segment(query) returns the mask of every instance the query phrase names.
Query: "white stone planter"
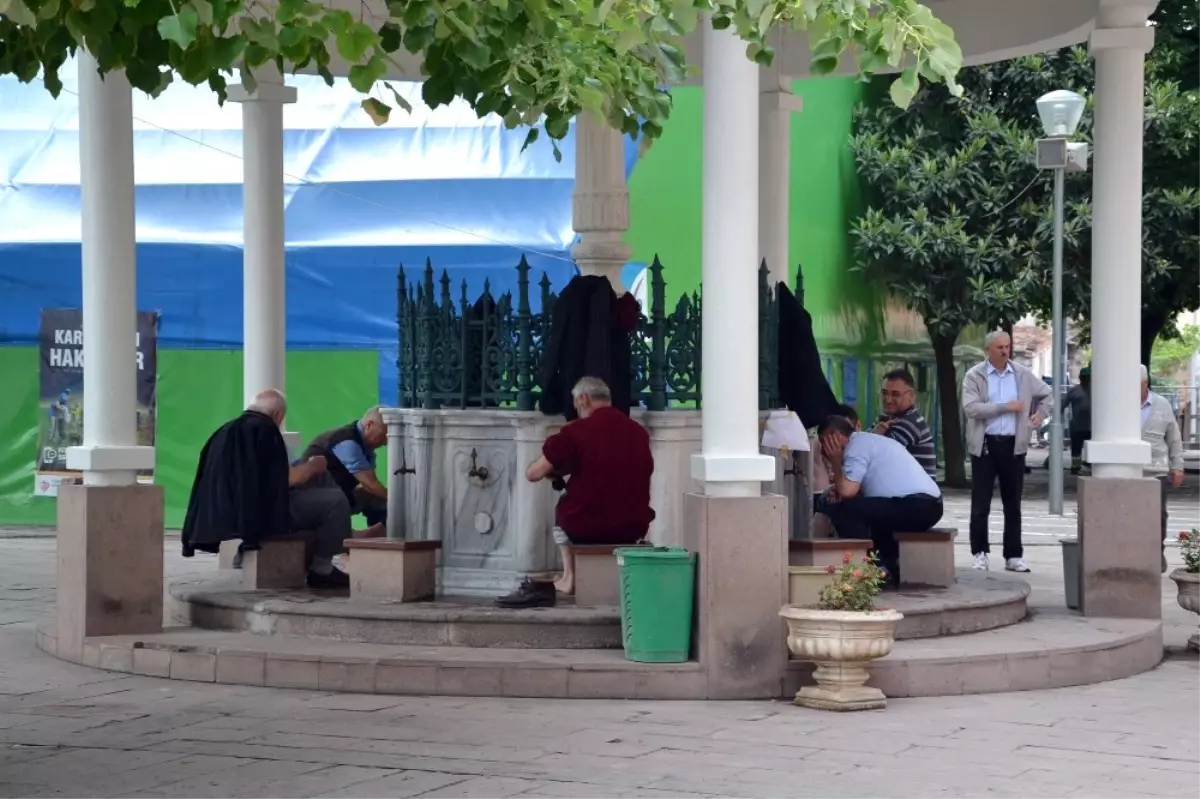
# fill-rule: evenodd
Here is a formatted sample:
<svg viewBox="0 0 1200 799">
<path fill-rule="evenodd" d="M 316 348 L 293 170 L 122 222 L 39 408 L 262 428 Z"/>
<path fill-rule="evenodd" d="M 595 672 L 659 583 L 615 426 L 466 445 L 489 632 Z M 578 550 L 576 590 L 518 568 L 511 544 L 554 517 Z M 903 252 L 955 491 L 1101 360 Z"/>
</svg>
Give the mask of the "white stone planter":
<svg viewBox="0 0 1200 799">
<path fill-rule="evenodd" d="M 869 661 L 887 656 L 892 649 L 895 626 L 904 617 L 900 612 L 888 609 L 870 612 L 830 611 L 786 605 L 778 613 L 788 624 L 788 648 L 797 659 L 815 662 L 817 667 L 813 675 L 818 685 L 803 687 L 795 697 L 795 704 L 811 708 L 840 711 L 886 708 L 886 698 L 880 689 L 866 686 L 869 675 L 866 665 Z"/>
<path fill-rule="evenodd" d="M 1181 569 L 1176 569 L 1169 575 L 1177 584 L 1178 592 L 1177 601 L 1182 608 L 1195 614 L 1200 614 L 1200 573 L 1191 573 Z M 1192 635 L 1188 641 L 1189 648 L 1200 650 L 1200 633 Z"/>
</svg>

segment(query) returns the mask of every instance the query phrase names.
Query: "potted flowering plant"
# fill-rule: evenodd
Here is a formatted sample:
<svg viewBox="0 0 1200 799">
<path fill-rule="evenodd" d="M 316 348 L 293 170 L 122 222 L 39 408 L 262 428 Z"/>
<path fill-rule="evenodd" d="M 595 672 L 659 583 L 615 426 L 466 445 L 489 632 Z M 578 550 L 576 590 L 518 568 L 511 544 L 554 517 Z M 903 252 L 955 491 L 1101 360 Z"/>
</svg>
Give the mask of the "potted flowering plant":
<svg viewBox="0 0 1200 799">
<path fill-rule="evenodd" d="M 1200 614 L 1200 531 L 1194 528 L 1190 531 L 1181 531 L 1178 536 L 1181 553 L 1185 564 L 1183 568 L 1174 570 L 1169 576 L 1176 582 L 1178 591 L 1177 600 L 1180 606 L 1193 613 Z M 1194 634 L 1188 639 L 1189 648 L 1200 649 L 1200 634 Z"/>
<path fill-rule="evenodd" d="M 786 605 L 779 612 L 788 624 L 788 647 L 796 658 L 815 662 L 814 678 L 817 685 L 803 687 L 795 697 L 796 704 L 812 708 L 843 711 L 884 708 L 887 700 L 880 690 L 865 685 L 869 677 L 867 662 L 890 654 L 893 643 L 895 626 L 904 616 L 895 610 L 876 608 L 873 602 L 887 579 L 873 554 L 856 563 L 851 552 L 846 552 L 841 567 L 828 567 L 832 580 L 821 591 L 816 607 Z"/>
</svg>

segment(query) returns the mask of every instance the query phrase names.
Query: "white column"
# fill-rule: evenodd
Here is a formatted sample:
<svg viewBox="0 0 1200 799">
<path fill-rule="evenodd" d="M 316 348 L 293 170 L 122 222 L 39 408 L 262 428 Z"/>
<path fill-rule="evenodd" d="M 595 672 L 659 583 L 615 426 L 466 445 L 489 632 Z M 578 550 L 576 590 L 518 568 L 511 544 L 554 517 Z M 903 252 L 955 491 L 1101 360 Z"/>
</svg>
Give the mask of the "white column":
<svg viewBox="0 0 1200 799">
<path fill-rule="evenodd" d="M 154 448 L 137 446 L 136 425 L 137 350 L 136 341 L 136 269 L 132 93 L 123 70 L 100 77 L 94 57 L 81 48 L 77 53 L 79 78 L 79 132 L 82 208 L 82 312 L 85 367 L 83 409 L 84 426 L 82 446 L 67 449 L 67 468 L 82 470 L 85 485 L 134 485 L 137 470 L 154 468 Z"/>
<path fill-rule="evenodd" d="M 765 259 L 769 270 L 769 284 L 773 287 L 780 282 L 788 283 L 792 267 L 789 255 L 790 203 L 790 131 L 792 114 L 802 110 L 802 100 L 790 92 L 790 78 L 773 78 L 769 86 L 760 96 L 759 207 L 759 219 L 758 230 L 760 259 Z"/>
<path fill-rule="evenodd" d="M 242 104 L 243 132 L 244 208 L 243 393 L 247 405 L 259 391 L 270 388 L 286 391 L 286 307 L 284 194 L 283 104 L 296 102 L 297 89 L 285 85 L 277 68 L 269 64 L 255 71 L 256 88 L 249 93 L 244 86 L 230 86 L 229 99 Z M 284 433 L 293 454 L 298 442 L 296 434 Z"/>
<path fill-rule="evenodd" d="M 590 113 L 583 113 L 575 120 L 576 180 L 573 196 L 573 227 L 581 239 L 572 249 L 572 254 L 583 275 L 605 275 L 618 295 L 624 294 L 621 271 L 631 256 L 630 247 L 622 240 L 629 226 L 629 197 L 625 175 L 623 135 L 604 122 L 596 120 Z"/>
<path fill-rule="evenodd" d="M 1142 302 L 1142 207 L 1144 56 L 1153 45 L 1153 30 L 1144 23 L 1153 6 L 1102 5 L 1098 28 L 1092 33 L 1090 45 L 1095 61 L 1092 257 L 1092 438 L 1087 444 L 1087 458 L 1096 477 L 1119 478 L 1142 476 L 1142 466 L 1150 462 L 1150 446 L 1141 440 L 1139 372 L 1140 343 L 1137 326 L 1128 321 L 1140 317 Z"/>
<path fill-rule="evenodd" d="M 692 459 L 692 474 L 710 496 L 754 497 L 761 494 L 761 482 L 775 479 L 775 460 L 759 453 L 758 388 L 758 334 L 759 68 L 746 57 L 745 45 L 732 30 L 716 31 L 705 23 L 703 76 L 704 92 L 703 138 L 702 231 L 703 333 L 702 338 L 702 451 Z"/>
</svg>

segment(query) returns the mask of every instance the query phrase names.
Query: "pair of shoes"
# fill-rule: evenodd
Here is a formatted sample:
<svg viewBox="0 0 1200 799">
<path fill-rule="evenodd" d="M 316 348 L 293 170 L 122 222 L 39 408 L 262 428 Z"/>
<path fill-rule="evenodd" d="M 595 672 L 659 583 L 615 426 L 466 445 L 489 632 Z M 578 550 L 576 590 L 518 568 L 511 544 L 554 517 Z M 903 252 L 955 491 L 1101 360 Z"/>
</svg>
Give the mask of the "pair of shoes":
<svg viewBox="0 0 1200 799">
<path fill-rule="evenodd" d="M 1005 569 L 1008 571 L 1020 573 L 1029 573 L 1031 570 L 1021 557 L 1011 558 L 1006 559 Z"/>
<path fill-rule="evenodd" d="M 495 599 L 494 603 L 499 607 L 513 609 L 547 607 L 554 607 L 556 603 L 556 591 L 552 582 L 536 582 L 529 578 L 525 578 L 513 592 Z"/>
<path fill-rule="evenodd" d="M 975 553 L 974 558 L 973 569 L 983 571 L 989 570 L 989 558 L 988 553 L 985 552 Z"/>
<path fill-rule="evenodd" d="M 331 589 L 348 589 L 350 585 L 350 579 L 348 574 L 336 568 L 334 568 L 329 574 L 321 575 L 309 570 L 307 574 L 307 584 L 310 589 L 326 590 Z"/>
</svg>

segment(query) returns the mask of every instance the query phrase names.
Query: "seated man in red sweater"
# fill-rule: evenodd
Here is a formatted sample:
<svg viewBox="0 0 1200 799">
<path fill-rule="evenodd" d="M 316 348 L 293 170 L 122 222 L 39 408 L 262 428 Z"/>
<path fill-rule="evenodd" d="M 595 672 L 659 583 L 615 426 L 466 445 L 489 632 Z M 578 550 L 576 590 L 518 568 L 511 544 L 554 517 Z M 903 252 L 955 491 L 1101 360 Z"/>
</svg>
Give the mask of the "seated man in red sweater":
<svg viewBox="0 0 1200 799">
<path fill-rule="evenodd" d="M 503 608 L 554 606 L 556 589 L 568 595 L 574 593 L 574 557 L 570 545 L 632 545 L 644 539 L 655 515 L 649 503 L 653 461 L 648 433 L 639 423 L 612 407 L 609 387 L 597 378 L 584 378 L 572 390 L 572 399 L 579 417 L 545 440 L 542 457 L 529 466 L 525 475 L 530 482 L 552 479 L 566 491 L 557 504 L 554 537 L 563 559 L 563 576 L 554 584 L 526 579 L 514 592 L 495 601 Z"/>
</svg>

